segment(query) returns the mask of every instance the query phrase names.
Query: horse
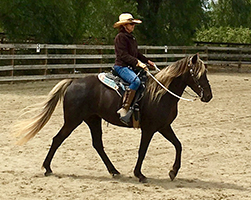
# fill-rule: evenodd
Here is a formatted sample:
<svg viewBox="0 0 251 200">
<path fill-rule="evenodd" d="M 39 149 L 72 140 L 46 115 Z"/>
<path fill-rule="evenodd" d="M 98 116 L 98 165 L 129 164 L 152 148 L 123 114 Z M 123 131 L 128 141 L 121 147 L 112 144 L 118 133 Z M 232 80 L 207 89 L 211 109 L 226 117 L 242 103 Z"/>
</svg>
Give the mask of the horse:
<svg viewBox="0 0 251 200">
<path fill-rule="evenodd" d="M 49 120 L 52 115 L 54 110 L 60 101 L 63 101 L 64 123 L 60 130 L 53 138 L 52 143 L 43 164 L 45 171 L 44 176 L 52 175 L 51 163 L 54 155 L 57 149 L 72 132 L 77 127 L 84 121 L 88 126 L 90 130 L 92 138 L 92 144 L 106 166 L 109 173 L 113 176 L 121 174 L 114 166 L 104 150 L 102 139 L 102 119 L 114 125 L 122 127 L 133 127 L 133 123 L 131 120 L 127 126 L 120 121 L 117 111 L 121 106 L 122 102 L 121 98 L 115 91 L 103 84 L 98 80 L 97 75 L 88 75 L 84 77 L 76 79 L 66 79 L 62 80 L 51 90 L 40 111 L 37 115 L 19 129 L 16 133 L 20 136 L 18 144 L 24 144 L 39 132 Z M 207 69 L 204 63 L 200 58 L 198 54 L 181 59 L 157 72 L 154 77 L 169 90 L 173 92 L 169 93 L 154 80 L 148 77 L 143 97 L 139 100 L 141 138 L 136 165 L 134 169 L 134 175 L 138 178 L 139 182 L 147 182 L 147 178 L 141 173 L 141 168 L 151 140 L 154 134 L 158 132 L 174 145 L 176 152 L 175 161 L 169 173 L 170 180 L 174 180 L 177 175 L 181 165 L 181 157 L 182 147 L 181 143 L 175 134 L 171 126 L 178 113 L 178 103 L 180 99 L 176 96 L 181 96 L 187 86 L 191 88 L 199 97 L 202 102 L 208 102 L 213 98 L 210 84 L 207 77 Z"/>
</svg>

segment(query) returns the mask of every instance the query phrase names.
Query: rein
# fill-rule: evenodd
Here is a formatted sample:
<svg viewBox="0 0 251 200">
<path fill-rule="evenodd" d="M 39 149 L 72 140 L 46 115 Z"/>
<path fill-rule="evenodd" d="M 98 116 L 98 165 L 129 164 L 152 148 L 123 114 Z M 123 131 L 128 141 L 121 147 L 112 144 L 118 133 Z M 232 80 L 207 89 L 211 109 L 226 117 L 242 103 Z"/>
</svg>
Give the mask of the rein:
<svg viewBox="0 0 251 200">
<path fill-rule="evenodd" d="M 190 99 L 184 98 L 174 93 L 168 89 L 161 83 L 148 71 L 147 72 L 161 87 L 169 93 L 175 97 L 179 99 L 191 102 L 193 102 L 199 98 L 201 98 L 201 97 L 195 96 L 194 99 Z M 193 71 L 192 67 L 190 70 L 190 73 L 193 79 L 200 89 L 201 91 L 201 96 L 203 95 L 203 89 L 200 85 L 198 81 L 195 77 Z M 157 71 L 159 72 L 160 70 L 156 65 L 154 66 Z M 192 95 L 191 95 L 187 92 L 189 95 L 193 97 Z"/>
</svg>

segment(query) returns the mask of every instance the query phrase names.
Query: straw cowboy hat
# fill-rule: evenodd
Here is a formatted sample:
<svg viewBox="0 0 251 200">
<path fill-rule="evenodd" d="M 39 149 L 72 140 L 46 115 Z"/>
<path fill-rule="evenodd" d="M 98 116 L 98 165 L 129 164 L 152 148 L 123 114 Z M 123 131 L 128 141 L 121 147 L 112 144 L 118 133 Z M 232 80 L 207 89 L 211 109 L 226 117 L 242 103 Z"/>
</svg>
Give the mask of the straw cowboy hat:
<svg viewBox="0 0 251 200">
<path fill-rule="evenodd" d="M 143 22 L 142 21 L 138 19 L 134 19 L 134 17 L 129 13 L 122 13 L 119 17 L 119 21 L 114 24 L 113 27 L 116 28 L 117 28 L 123 25 L 131 23 L 139 24 Z"/>
</svg>

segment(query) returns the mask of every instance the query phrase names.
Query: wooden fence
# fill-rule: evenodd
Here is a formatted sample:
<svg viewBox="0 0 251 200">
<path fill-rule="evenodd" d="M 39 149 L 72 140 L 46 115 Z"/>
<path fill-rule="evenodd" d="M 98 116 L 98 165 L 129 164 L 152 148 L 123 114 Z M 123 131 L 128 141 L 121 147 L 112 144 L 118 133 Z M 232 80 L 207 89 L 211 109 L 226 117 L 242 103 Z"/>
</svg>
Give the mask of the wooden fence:
<svg viewBox="0 0 251 200">
<path fill-rule="evenodd" d="M 111 67 L 113 66 L 115 57 L 114 52 L 114 47 L 109 45 L 65 45 L 43 44 L 0 44 L 0 82 L 31 80 L 58 79 L 83 77 L 83 74 L 92 73 L 97 73 L 103 71 L 110 71 Z M 251 48 L 241 47 L 220 47 L 198 46 L 138 46 L 141 52 L 156 63 L 159 68 L 169 65 L 181 58 L 197 53 L 199 53 L 201 57 L 207 65 L 216 67 L 219 66 L 236 66 L 240 71 L 243 66 L 251 65 Z"/>
</svg>

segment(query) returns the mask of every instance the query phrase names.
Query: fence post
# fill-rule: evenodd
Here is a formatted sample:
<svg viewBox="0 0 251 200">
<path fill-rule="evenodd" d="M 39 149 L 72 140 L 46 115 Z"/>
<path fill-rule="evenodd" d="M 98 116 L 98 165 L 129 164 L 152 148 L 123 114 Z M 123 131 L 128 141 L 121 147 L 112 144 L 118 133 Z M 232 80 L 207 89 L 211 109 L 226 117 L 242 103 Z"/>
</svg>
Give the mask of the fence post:
<svg viewBox="0 0 251 200">
<path fill-rule="evenodd" d="M 147 54 L 147 48 L 145 46 L 144 53 L 146 56 Z"/>
<path fill-rule="evenodd" d="M 208 51 L 208 47 L 207 45 L 205 51 L 206 57 L 205 61 L 208 62 L 209 55 Z"/>
<path fill-rule="evenodd" d="M 48 75 L 47 74 L 48 66 L 47 68 L 48 60 L 47 58 L 48 54 L 48 50 L 46 44 L 45 47 L 45 53 L 46 57 L 44 62 L 45 68 L 44 75 Z"/>
<path fill-rule="evenodd" d="M 73 49 L 73 53 L 74 57 L 73 62 L 74 67 L 73 72 L 75 75 L 76 71 L 76 49 Z"/>
<path fill-rule="evenodd" d="M 167 45 L 163 46 L 165 47 L 164 51 L 166 55 L 167 53 L 168 53 L 168 49 Z M 168 61 L 168 57 L 166 56 L 165 59 L 166 64 Z"/>
<path fill-rule="evenodd" d="M 145 48 L 144 54 L 147 54 L 147 48 Z"/>
<path fill-rule="evenodd" d="M 239 54 L 238 66 L 238 70 L 240 73 L 241 69 L 242 57 L 242 51 L 240 47 Z"/>
<path fill-rule="evenodd" d="M 15 49 L 13 48 L 10 49 L 10 53 L 12 56 L 11 63 L 12 67 L 11 74 L 12 78 L 14 75 L 14 68 L 15 62 L 14 55 Z"/>
<path fill-rule="evenodd" d="M 99 49 L 101 50 L 99 52 L 102 57 L 100 60 L 100 64 L 102 65 L 103 61 L 103 49 Z M 102 68 L 99 68 L 99 73 L 103 72 L 102 71 Z"/>
</svg>

